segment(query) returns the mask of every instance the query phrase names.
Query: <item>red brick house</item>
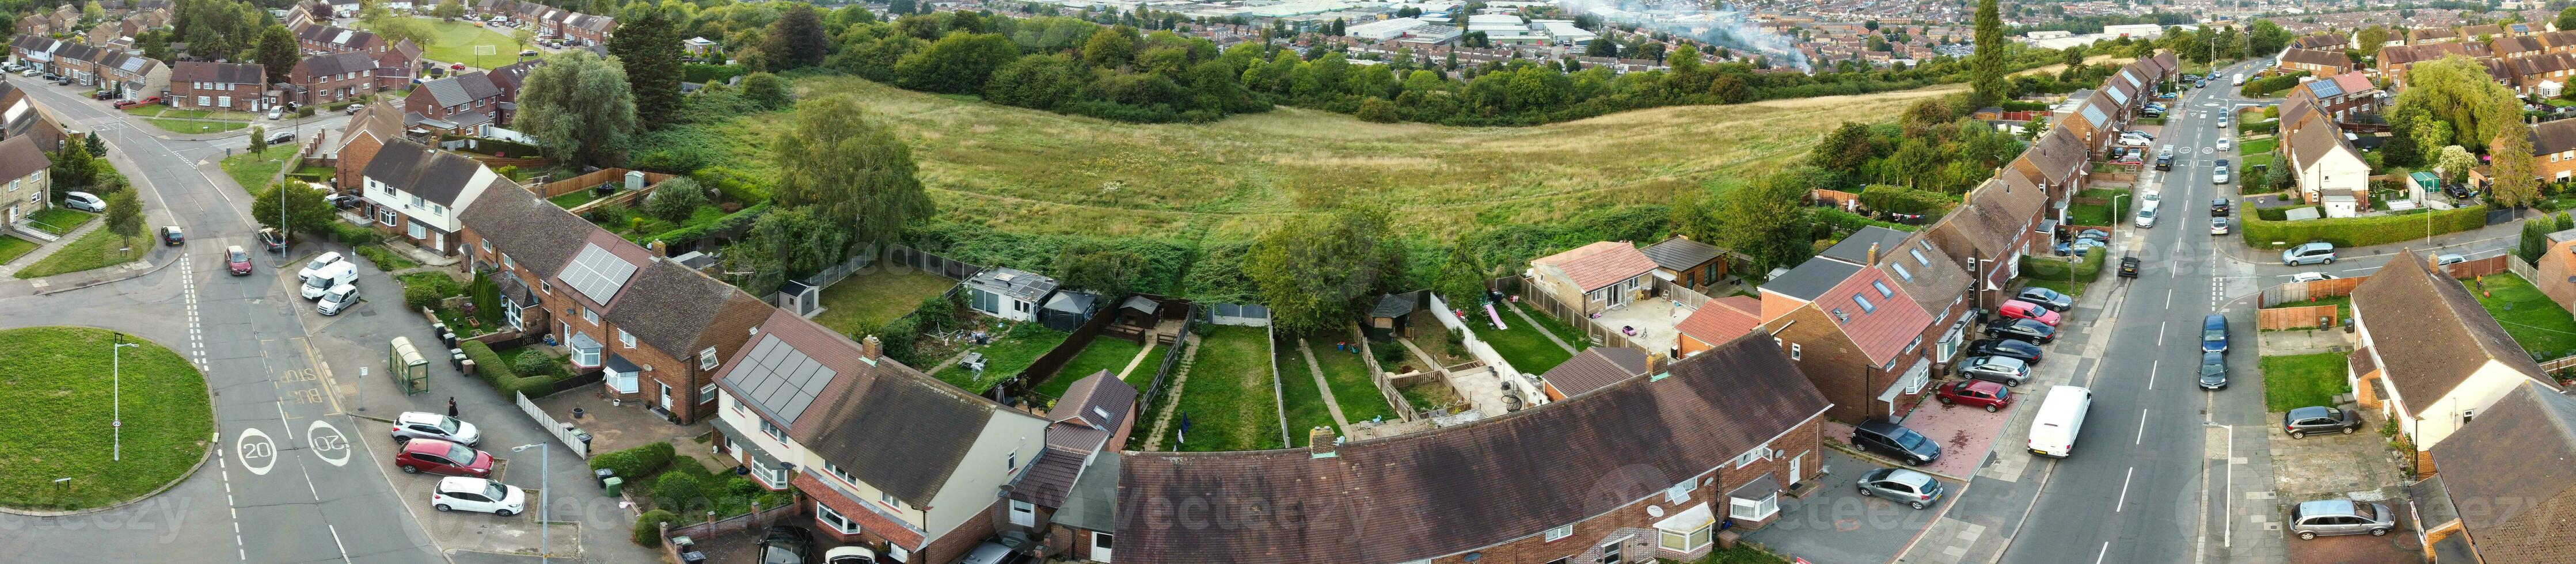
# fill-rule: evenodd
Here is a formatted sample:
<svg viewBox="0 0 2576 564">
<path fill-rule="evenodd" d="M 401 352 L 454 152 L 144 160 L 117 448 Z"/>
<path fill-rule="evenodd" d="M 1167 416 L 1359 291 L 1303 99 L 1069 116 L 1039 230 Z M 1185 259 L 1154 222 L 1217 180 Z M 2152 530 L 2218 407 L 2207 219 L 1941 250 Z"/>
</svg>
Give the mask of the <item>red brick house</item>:
<svg viewBox="0 0 2576 564">
<path fill-rule="evenodd" d="M 1692 560 L 1709 552 L 1721 519 L 1740 529 L 1763 528 L 1778 518 L 1781 491 L 1816 477 L 1822 457 L 1821 420 L 1830 403 L 1809 384 L 1782 348 L 1756 334 L 1679 361 L 1660 372 L 1512 414 L 1425 432 L 1336 444 L 1330 435 L 1316 436 L 1308 448 L 1242 452 L 1128 452 L 1119 457 L 1114 543 L 1117 562 L 1507 562 Z M 1096 539 L 1075 539 L 1074 546 L 1109 545 Z M 1204 526 L 1220 515 L 1228 526 Z"/>
<path fill-rule="evenodd" d="M 502 91 L 485 72 L 470 72 L 426 82 L 411 91 L 404 102 L 405 122 L 430 128 L 454 131 L 468 131 L 483 125 L 507 123 L 501 111 Z"/>
<path fill-rule="evenodd" d="M 317 24 L 309 24 L 295 31 L 299 43 L 308 55 L 317 54 L 358 52 L 376 55 L 386 53 L 392 46 L 381 36 L 370 32 Z"/>
<path fill-rule="evenodd" d="M 290 72 L 285 93 L 288 100 L 301 105 L 316 105 L 347 101 L 373 94 L 377 86 L 375 58 L 369 54 L 354 52 L 340 52 L 304 57 Z"/>
<path fill-rule="evenodd" d="M 2052 238 L 2036 228 L 2045 197 L 2039 188 L 2013 175 L 2008 174 L 1972 189 L 1963 203 L 1923 232 L 1932 244 L 1959 262 L 1963 270 L 1968 271 L 1974 287 L 1970 295 L 1972 309 L 1990 310 L 2011 298 L 2021 258 Z"/>
<path fill-rule="evenodd" d="M 2315 76 L 2330 76 L 2351 71 L 2357 66 L 2350 58 L 2340 52 L 2294 48 L 2286 50 L 2279 58 L 2278 67 L 2287 71 L 2303 71 Z"/>
<path fill-rule="evenodd" d="M 1904 246 L 1907 233 L 1883 229 L 1856 233 L 1819 255 L 1762 285 L 1763 325 L 1754 331 L 1776 339 L 1811 382 L 1835 407 L 1827 415 L 1838 421 L 1857 422 L 1867 418 L 1897 418 L 1902 400 L 1925 392 L 1933 362 L 1924 355 L 1924 335 L 1935 320 L 1888 274 L 1870 266 Z"/>
<path fill-rule="evenodd" d="M 612 34 L 616 21 L 610 17 L 577 13 L 573 13 L 560 26 L 561 32 L 560 36 L 569 39 L 574 39 L 594 44 L 604 42 Z"/>
<path fill-rule="evenodd" d="M 388 143 L 403 138 L 404 130 L 401 111 L 388 104 L 377 104 L 364 109 L 353 116 L 336 141 L 336 145 L 331 151 L 335 167 L 334 186 L 350 189 L 360 186 L 361 177 L 374 156 Z"/>
<path fill-rule="evenodd" d="M 376 55 L 376 89 L 380 91 L 387 90 L 399 90 L 405 88 L 420 71 L 422 49 L 407 39 L 393 45 L 383 52 Z"/>
<path fill-rule="evenodd" d="M 171 72 L 170 85 L 171 94 L 164 102 L 181 109 L 226 109 L 240 111 L 264 111 L 272 103 L 265 98 L 265 71 L 260 65 L 240 63 L 218 63 L 189 61 L 177 63 Z"/>
</svg>

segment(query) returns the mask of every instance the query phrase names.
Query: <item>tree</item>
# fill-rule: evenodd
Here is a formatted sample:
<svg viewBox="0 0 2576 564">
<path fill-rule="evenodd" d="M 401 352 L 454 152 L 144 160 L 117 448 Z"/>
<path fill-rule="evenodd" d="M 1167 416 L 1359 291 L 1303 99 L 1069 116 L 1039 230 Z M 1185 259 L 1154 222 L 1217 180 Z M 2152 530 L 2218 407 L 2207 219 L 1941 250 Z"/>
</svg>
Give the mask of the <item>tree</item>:
<svg viewBox="0 0 2576 564">
<path fill-rule="evenodd" d="M 2420 163 L 2422 158 L 2420 146 L 2413 138 L 2414 128 L 2411 123 L 2393 123 L 2390 129 L 2390 137 L 2382 142 L 2379 152 L 2384 167 L 2411 167 Z"/>
<path fill-rule="evenodd" d="M 752 102 L 764 110 L 774 110 L 787 108 L 792 103 L 786 82 L 774 74 L 762 72 L 746 75 L 741 82 L 741 94 L 744 99 Z"/>
<path fill-rule="evenodd" d="M 2005 80 L 2003 29 L 1996 0 L 1979 0 L 1975 21 L 1975 45 L 1972 81 L 1973 92 L 1970 101 L 1970 107 L 1981 108 L 1997 105 L 2008 96 L 2009 87 Z"/>
<path fill-rule="evenodd" d="M 535 41 L 535 32 L 528 28 L 521 28 L 514 30 L 511 34 L 511 39 L 516 46 L 521 52 L 525 52 L 529 46 Z"/>
<path fill-rule="evenodd" d="M 1767 271 L 1771 268 L 1796 264 L 1814 252 L 1807 238 L 1799 208 L 1800 197 L 1808 191 L 1807 186 L 1791 174 L 1777 174 L 1760 178 L 1728 194 L 1715 219 L 1718 229 L 1713 244 L 1749 255 L 1755 260 L 1755 272 Z"/>
<path fill-rule="evenodd" d="M 1134 251 L 1112 248 L 1104 244 L 1086 242 L 1066 246 L 1060 250 L 1055 261 L 1055 276 L 1063 288 L 1086 291 L 1104 295 L 1126 295 L 1143 289 L 1139 279 L 1148 264 L 1147 259 Z"/>
<path fill-rule="evenodd" d="M 1275 325 L 1289 334 L 1306 334 L 1336 328 L 1357 314 L 1363 302 L 1400 278 L 1400 255 L 1387 230 L 1388 215 L 1382 208 L 1366 204 L 1352 204 L 1326 212 L 1301 215 L 1257 239 L 1242 261 L 1242 269 L 1273 313 Z"/>
<path fill-rule="evenodd" d="M 101 5 L 97 1 L 93 0 L 83 4 L 80 10 L 85 21 L 97 22 L 105 19 L 107 14 Z"/>
<path fill-rule="evenodd" d="M 2466 183 L 2470 169 L 2474 167 L 2478 161 L 2476 157 L 2459 145 L 2450 145 L 2443 148 L 2437 161 L 2436 161 L 2446 182 L 2457 183 Z"/>
<path fill-rule="evenodd" d="M 908 221 L 931 216 L 936 210 L 916 176 L 917 165 L 907 146 L 889 126 L 867 116 L 860 99 L 849 94 L 834 94 L 798 103 L 794 130 L 781 135 L 773 146 L 779 177 L 773 199 L 784 206 L 815 206 L 818 215 L 843 230 L 851 246 L 892 239 Z"/>
<path fill-rule="evenodd" d="M 2533 264 L 2545 253 L 2548 245 L 2546 236 L 2550 231 L 2550 221 L 2526 221 L 2522 227 L 2516 255 L 2528 264 Z"/>
<path fill-rule="evenodd" d="M 433 8 L 432 15 L 445 20 L 453 20 L 463 16 L 466 11 L 461 0 L 445 0 Z"/>
<path fill-rule="evenodd" d="M 96 156 L 103 157 L 108 154 L 108 148 L 104 141 L 95 130 L 82 136 L 83 141 L 87 146 L 91 154 Z"/>
<path fill-rule="evenodd" d="M 301 53 L 294 34 L 282 25 L 271 25 L 262 30 L 257 41 L 255 59 L 265 68 L 267 79 L 270 83 L 280 83 L 287 82 L 293 68 L 301 60 Z"/>
<path fill-rule="evenodd" d="M 66 143 L 64 148 L 55 152 L 51 169 L 54 186 L 58 189 L 74 187 L 89 187 L 93 182 L 98 165 L 85 143 Z"/>
<path fill-rule="evenodd" d="M 290 181 L 273 184 L 255 196 L 252 213 L 256 222 L 265 227 L 280 228 L 279 200 L 281 189 L 285 198 L 287 231 L 309 233 L 328 233 L 334 218 L 334 208 L 327 202 L 325 192 L 308 183 Z"/>
<path fill-rule="evenodd" d="M 667 116 L 676 114 L 682 107 L 679 85 L 685 75 L 680 59 L 683 50 L 670 18 L 660 9 L 650 9 L 630 20 L 622 20 L 605 46 L 626 72 L 638 116 Z M 659 127 L 677 123 L 671 120 L 653 120 L 652 124 Z"/>
<path fill-rule="evenodd" d="M 144 234 L 144 218 L 139 200 L 132 189 L 110 193 L 106 198 L 106 227 L 113 233 L 127 239 L 139 237 Z"/>
<path fill-rule="evenodd" d="M 2560 11 L 2555 18 L 2555 25 L 2556 29 L 2564 31 L 2569 30 L 2576 30 L 2576 7 L 2570 7 Z"/>
<path fill-rule="evenodd" d="M 1133 59 L 1136 50 L 1134 29 L 1123 26 L 1117 26 L 1094 32 L 1082 49 L 1082 55 L 1085 60 L 1094 66 L 1114 69 L 1124 67 Z"/>
<path fill-rule="evenodd" d="M 788 3 L 787 7 L 779 11 L 778 18 L 770 23 L 759 49 L 768 69 L 783 70 L 815 66 L 821 63 L 830 45 L 829 38 L 825 35 L 820 16 L 812 5 L 803 3 Z"/>
<path fill-rule="evenodd" d="M 264 126 L 254 126 L 250 129 L 248 151 L 255 154 L 263 152 L 268 147 L 267 136 Z"/>
<path fill-rule="evenodd" d="M 2576 215 L 2572 215 L 2568 212 L 2561 211 L 2556 217 L 2554 231 L 2564 231 L 2576 229 Z"/>
<path fill-rule="evenodd" d="M 1585 56 L 1598 57 L 1618 57 L 1619 49 L 1615 42 L 1604 39 L 1597 39 L 1587 43 Z"/>
<path fill-rule="evenodd" d="M 2512 206 L 2538 201 L 2540 197 L 2539 174 L 2532 152 L 2529 126 L 2519 121 L 2505 123 L 2495 141 L 2490 155 L 2493 166 L 2491 196 L 2497 204 Z"/>
<path fill-rule="evenodd" d="M 547 57 L 547 63 L 529 71 L 518 99 L 519 113 L 512 125 L 541 141 L 541 149 L 549 156 L 572 165 L 611 166 L 617 164 L 638 124 L 626 75 L 621 68 L 585 50 L 572 50 Z"/>
<path fill-rule="evenodd" d="M 2406 75 L 2408 87 L 2395 98 L 2393 117 L 2403 119 L 2419 115 L 2429 116 L 2449 126 L 2452 141 L 2475 145 L 2496 138 L 2506 124 L 2523 120 L 2522 106 L 2512 90 L 2493 81 L 2483 64 L 2465 57 L 2454 55 L 2440 60 L 2418 63 L 2410 67 Z M 2417 135 L 2419 143 L 2427 140 L 2425 136 Z"/>
<path fill-rule="evenodd" d="M 894 73 L 899 85 L 909 89 L 948 93 L 975 93 L 983 91 L 985 84 L 996 70 L 1018 57 L 1018 49 L 1012 41 L 999 34 L 952 33 L 932 43 L 926 48 L 903 57 L 895 66 Z"/>
<path fill-rule="evenodd" d="M 1847 121 L 1829 133 L 1812 149 L 1809 164 L 1827 170 L 1846 173 L 1853 172 L 1875 155 L 1875 149 L 1867 126 Z"/>
<path fill-rule="evenodd" d="M 405 15 L 395 14 L 377 2 L 368 2 L 361 5 L 358 19 L 365 24 L 366 29 L 384 38 L 387 44 L 396 44 L 408 40 L 421 47 L 427 48 L 436 32 L 427 22 Z M 195 44 L 192 40 L 192 50 Z M 202 54 L 206 51 L 196 51 Z"/>
<path fill-rule="evenodd" d="M 1702 186 L 1685 186 L 1676 189 L 1671 199 L 1669 210 L 1673 234 L 1699 241 L 1714 241 L 1721 228 L 1715 221 L 1719 203 L 1713 190 Z"/>
<path fill-rule="evenodd" d="M 685 177 L 667 179 L 655 187 L 653 193 L 646 199 L 644 211 L 649 215 L 676 223 L 687 220 L 700 207 L 708 203 L 704 188 L 695 180 Z"/>
</svg>

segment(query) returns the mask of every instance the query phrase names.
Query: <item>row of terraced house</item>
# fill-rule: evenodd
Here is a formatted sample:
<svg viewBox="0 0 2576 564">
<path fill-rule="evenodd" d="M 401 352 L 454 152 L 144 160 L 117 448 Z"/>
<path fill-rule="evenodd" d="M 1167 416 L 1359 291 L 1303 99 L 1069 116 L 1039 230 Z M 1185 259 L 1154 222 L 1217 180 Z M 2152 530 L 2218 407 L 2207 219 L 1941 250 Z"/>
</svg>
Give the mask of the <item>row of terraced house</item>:
<svg viewBox="0 0 2576 564">
<path fill-rule="evenodd" d="M 471 3 L 472 13 L 483 18 L 503 17 L 535 24 L 534 30 L 541 37 L 576 39 L 592 44 L 603 42 L 613 33 L 616 22 L 613 17 L 582 13 L 538 3 L 515 0 L 479 0 Z"/>
</svg>

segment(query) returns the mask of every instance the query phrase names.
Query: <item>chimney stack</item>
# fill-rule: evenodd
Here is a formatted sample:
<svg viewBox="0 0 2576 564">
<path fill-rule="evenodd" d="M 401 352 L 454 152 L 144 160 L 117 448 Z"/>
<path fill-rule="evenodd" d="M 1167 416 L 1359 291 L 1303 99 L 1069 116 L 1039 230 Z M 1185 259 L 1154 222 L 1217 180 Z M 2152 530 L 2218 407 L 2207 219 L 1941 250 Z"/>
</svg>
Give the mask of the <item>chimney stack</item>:
<svg viewBox="0 0 2576 564">
<path fill-rule="evenodd" d="M 1318 426 L 1311 429 L 1309 435 L 1309 448 L 1311 458 L 1333 458 L 1338 456 L 1337 451 L 1340 440 L 1335 430 L 1327 426 Z"/>
<path fill-rule="evenodd" d="M 881 342 L 878 337 L 871 334 L 865 337 L 861 342 L 861 352 L 862 358 L 872 361 L 881 358 Z"/>
<path fill-rule="evenodd" d="M 1867 252 L 1865 263 L 1874 265 L 1877 261 L 1880 253 L 1880 242 L 1873 242 Z"/>
<path fill-rule="evenodd" d="M 1663 355 L 1650 353 L 1646 357 L 1646 365 L 1645 374 L 1653 374 L 1662 371 L 1666 363 L 1666 359 Z"/>
</svg>

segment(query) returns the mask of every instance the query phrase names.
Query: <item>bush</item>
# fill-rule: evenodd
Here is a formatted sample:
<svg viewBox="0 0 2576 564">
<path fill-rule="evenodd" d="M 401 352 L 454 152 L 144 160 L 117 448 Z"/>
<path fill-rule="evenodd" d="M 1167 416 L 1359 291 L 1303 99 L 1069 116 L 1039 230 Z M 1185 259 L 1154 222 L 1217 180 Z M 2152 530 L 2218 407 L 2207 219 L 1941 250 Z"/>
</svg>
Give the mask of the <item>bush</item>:
<svg viewBox="0 0 2576 564">
<path fill-rule="evenodd" d="M 405 283 L 404 288 L 404 296 L 406 305 L 413 308 L 434 308 L 444 296 L 437 287 L 427 284 L 415 284 Z"/>
<path fill-rule="evenodd" d="M 532 398 L 544 397 L 554 392 L 553 384 L 562 378 L 558 375 L 543 373 L 523 375 L 485 344 L 475 341 L 462 341 L 458 346 L 476 366 L 480 377 L 498 393 L 507 398 L 514 394 L 522 394 Z"/>
<path fill-rule="evenodd" d="M 702 187 L 697 181 L 684 177 L 667 180 L 655 187 L 653 192 L 646 199 L 644 211 L 651 216 L 677 223 L 685 221 L 700 207 L 708 204 Z"/>
<path fill-rule="evenodd" d="M 657 508 L 674 510 L 694 514 L 705 510 L 702 494 L 702 487 L 698 479 L 686 472 L 664 472 L 653 481 L 652 496 Z"/>
<path fill-rule="evenodd" d="M 551 356 L 540 353 L 522 353 L 511 361 L 511 368 L 520 375 L 535 375 L 552 374 L 556 366 L 556 362 Z"/>
<path fill-rule="evenodd" d="M 643 513 L 637 518 L 633 530 L 632 539 L 637 545 L 652 546 L 658 546 L 662 540 L 660 525 L 664 523 L 677 524 L 681 522 L 676 514 L 666 510 L 657 509 Z"/>
<path fill-rule="evenodd" d="M 2245 244 L 2268 249 L 2273 242 L 2294 244 L 2321 240 L 2343 248 L 2389 244 L 2427 237 L 2428 222 L 2431 235 L 2478 229 L 2485 226 L 2486 208 L 2479 207 L 2429 212 L 2429 218 L 2414 214 L 2291 221 L 2277 221 L 2260 217 L 2242 222 L 2239 228 Z"/>
<path fill-rule="evenodd" d="M 2023 278 L 2038 280 L 2088 282 L 2097 280 L 2109 254 L 2106 249 L 2095 248 L 2084 251 L 2081 263 L 2055 257 L 2026 255 L 2022 258 L 2021 273 Z M 2070 265 L 2072 269 L 2071 278 L 2069 271 Z"/>
<path fill-rule="evenodd" d="M 1378 123 L 1392 123 L 1399 120 L 1396 110 L 1392 104 L 1381 98 L 1372 97 L 1362 102 L 1355 113 L 1355 117 L 1363 121 Z"/>
<path fill-rule="evenodd" d="M 329 224 L 329 228 L 335 240 L 354 247 L 359 247 L 361 251 L 378 242 L 382 239 L 381 233 L 364 226 L 352 225 L 344 222 L 334 221 Z"/>
<path fill-rule="evenodd" d="M 612 469 L 617 476 L 625 478 L 630 486 L 635 486 L 640 478 L 659 472 L 670 465 L 677 455 L 673 446 L 666 441 L 655 441 L 631 448 L 597 455 L 592 458 L 589 465 L 591 469 Z"/>
<path fill-rule="evenodd" d="M 1905 214 L 1925 214 L 1936 215 L 1952 206 L 1952 199 L 1941 193 L 1892 185 L 1874 184 L 1865 187 L 1858 197 L 1863 205 L 1873 210 Z"/>
</svg>

